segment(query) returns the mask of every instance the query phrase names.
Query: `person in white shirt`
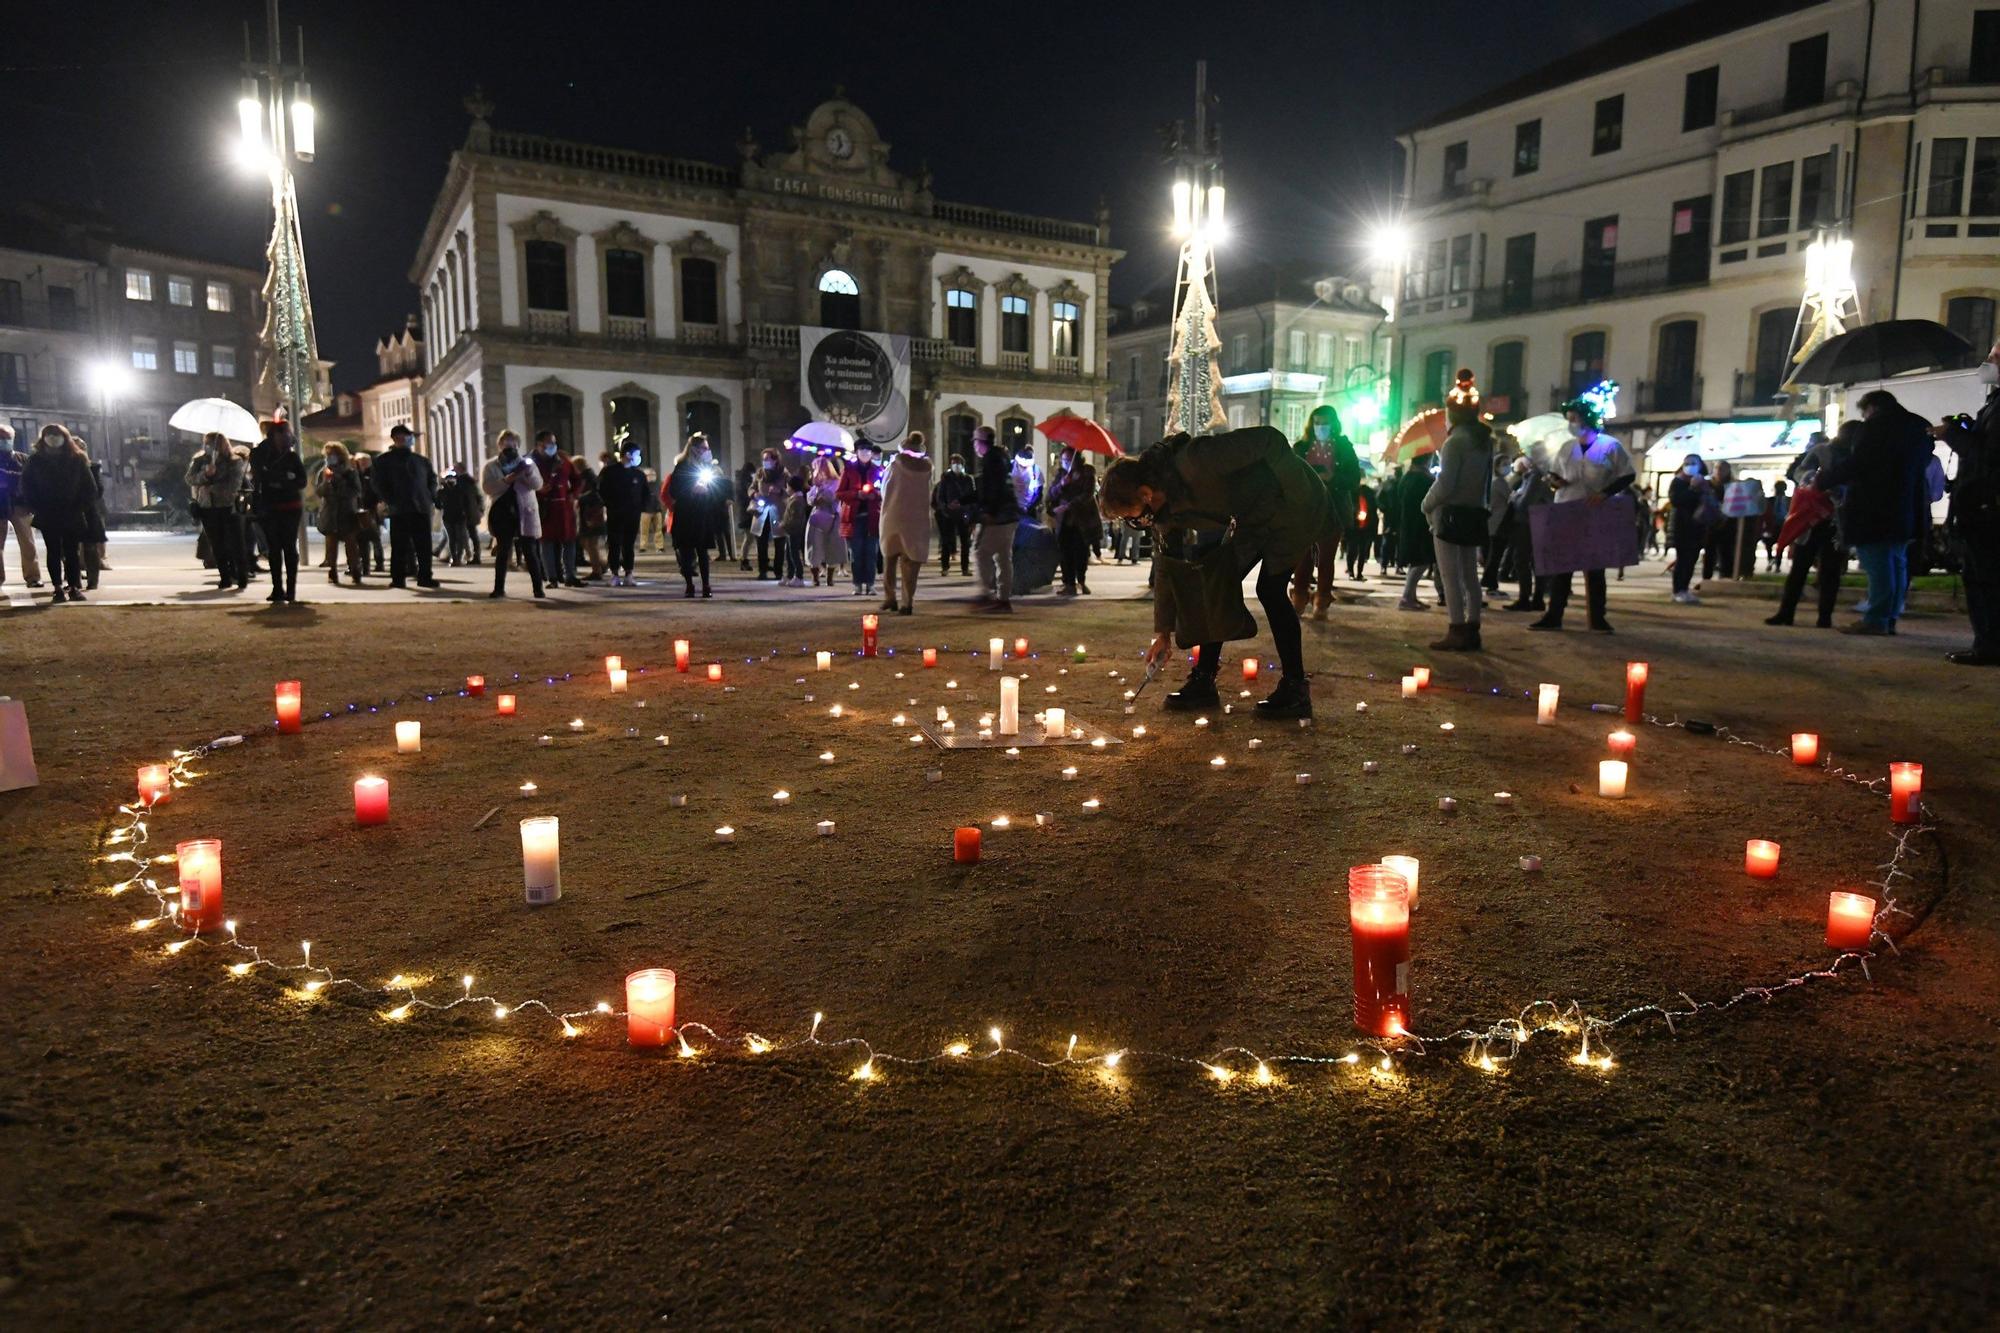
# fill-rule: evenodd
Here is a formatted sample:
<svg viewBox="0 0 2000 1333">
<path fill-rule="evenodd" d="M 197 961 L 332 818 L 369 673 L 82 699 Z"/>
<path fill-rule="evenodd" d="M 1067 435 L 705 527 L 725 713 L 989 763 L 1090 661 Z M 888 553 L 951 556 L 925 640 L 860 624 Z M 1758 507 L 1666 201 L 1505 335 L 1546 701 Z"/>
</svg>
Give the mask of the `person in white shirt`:
<svg viewBox="0 0 2000 1333">
<path fill-rule="evenodd" d="M 1607 498 L 1629 488 L 1637 477 L 1635 469 L 1621 442 L 1603 432 L 1603 408 L 1593 395 L 1583 395 L 1563 405 L 1572 439 L 1558 451 L 1550 467 L 1557 483 L 1555 503 L 1603 504 Z M 1548 608 L 1542 618 L 1529 624 L 1530 630 L 1560 630 L 1566 605 L 1572 590 L 1572 573 L 1554 574 L 1549 581 Z M 1605 633 L 1613 632 L 1606 618 L 1606 580 L 1603 568 L 1584 570 L 1590 630 Z"/>
</svg>

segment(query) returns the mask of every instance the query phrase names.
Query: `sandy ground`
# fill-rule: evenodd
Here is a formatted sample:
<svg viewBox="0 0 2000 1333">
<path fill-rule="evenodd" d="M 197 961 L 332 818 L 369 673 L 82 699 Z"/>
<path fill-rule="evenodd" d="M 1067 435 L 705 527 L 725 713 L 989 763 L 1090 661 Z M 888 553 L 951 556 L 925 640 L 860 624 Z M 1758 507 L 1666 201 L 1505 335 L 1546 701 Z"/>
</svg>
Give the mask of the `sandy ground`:
<svg viewBox="0 0 2000 1333">
<path fill-rule="evenodd" d="M 1114 668 L 1142 641 L 1148 609 L 1123 597 L 1035 605 L 997 627 L 949 601 L 883 623 L 885 646 L 950 645 L 938 671 L 901 654 L 814 674 L 805 647 L 852 648 L 858 601 L 777 604 L 726 595 L 717 603 L 67 609 L 0 620 L 0 664 L 32 710 L 44 785 L 0 797 L 6 1231 L 0 1234 L 0 1312 L 19 1326 L 411 1324 L 1147 1323 L 1973 1325 L 1993 1319 L 2000 1190 L 1996 1148 L 1995 677 L 1941 662 L 1959 626 L 1914 618 L 1895 642 L 1764 631 L 1759 604 L 1618 608 L 1619 636 L 1530 636 L 1496 614 L 1481 661 L 1423 653 L 1441 618 L 1343 607 L 1312 642 L 1321 720 L 1309 733 L 1221 715 L 1204 732 L 1146 702 L 1126 719 Z M 1630 801 L 1594 796 L 1606 716 L 1628 657 L 1652 661 L 1651 710 L 1723 723 L 1768 743 L 1810 726 L 1841 762 L 1923 759 L 1941 834 L 1914 841 L 1904 898 L 1924 916 L 1898 958 L 1714 1016 L 1620 1030 L 1610 1073 L 1569 1064 L 1575 1040 L 1545 1033 L 1504 1073 L 1478 1071 L 1448 1042 L 1380 1074 L 1358 1066 L 1277 1063 L 1279 1086 L 1221 1085 L 1190 1063 L 1225 1048 L 1337 1057 L 1353 1049 L 1344 870 L 1396 850 L 1425 859 L 1414 968 L 1420 1032 L 1487 1024 L 1543 997 L 1604 1014 L 1686 993 L 1712 1000 L 1822 964 L 1825 891 L 1870 880 L 1893 842 L 1884 798 L 1737 745 L 1654 726 L 1641 733 Z M 229 906 L 247 941 L 377 987 L 399 971 L 441 1003 L 472 973 L 478 994 L 588 1011 L 635 965 L 675 967 L 682 1015 L 730 1037 L 863 1036 L 881 1052 L 923 1057 L 1001 1026 L 1007 1045 L 1040 1059 L 1131 1050 L 1115 1074 L 1005 1059 L 902 1068 L 858 1084 L 852 1046 L 759 1057 L 710 1046 L 694 1061 L 629 1052 L 615 1021 L 583 1017 L 570 1041 L 532 1008 L 499 1021 L 486 1003 L 389 1024 L 382 994 L 293 998 L 277 973 L 229 977 L 220 945 L 166 955 L 92 858 L 139 761 L 234 730 L 253 739 L 195 763 L 204 776 L 155 816 L 155 837 L 223 836 Z M 1024 700 L 1150 736 L 1117 749 L 938 755 L 888 719 L 990 710 L 998 687 L 970 650 L 992 632 L 1093 649 L 1085 666 L 1054 650 L 1025 665 Z M 521 902 L 517 818 L 562 817 L 565 899 L 545 910 Z M 602 686 L 602 654 L 657 668 L 679 633 L 737 689 L 649 670 L 622 699 Z M 1041 810 L 1057 826 L 989 836 L 983 865 L 950 864 L 952 826 Z M 437 690 L 470 672 L 526 678 L 514 720 Z M 271 680 L 302 677 L 315 722 L 298 738 L 266 735 Z M 353 828 L 349 785 L 364 770 L 391 779 L 393 823 Z M 1741 874 L 1748 836 L 1784 844 L 1778 881 Z M 1561 722 L 1539 729 L 1521 689 L 1563 681 Z M 1431 661 L 1439 688 L 1404 705 L 1393 678 Z M 424 753 L 395 755 L 390 720 L 422 719 Z"/>
</svg>

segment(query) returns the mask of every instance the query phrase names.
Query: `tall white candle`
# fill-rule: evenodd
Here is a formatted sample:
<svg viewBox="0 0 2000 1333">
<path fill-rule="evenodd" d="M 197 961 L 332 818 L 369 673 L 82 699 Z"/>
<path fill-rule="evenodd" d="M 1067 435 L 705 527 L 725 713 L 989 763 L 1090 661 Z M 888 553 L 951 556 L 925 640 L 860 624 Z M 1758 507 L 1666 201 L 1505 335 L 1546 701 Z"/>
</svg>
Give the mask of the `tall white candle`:
<svg viewBox="0 0 2000 1333">
<path fill-rule="evenodd" d="M 624 668 L 620 667 L 611 670 L 608 674 L 609 680 L 609 690 L 613 693 L 626 693 L 628 686 L 628 671 Z"/>
<path fill-rule="evenodd" d="M 1416 697 L 1419 688 L 1417 678 L 1413 675 L 1403 675 L 1400 682 L 1401 690 L 1401 697 L 1407 699 Z"/>
<path fill-rule="evenodd" d="M 1047 736 L 1062 737 L 1066 735 L 1067 725 L 1066 709 L 1061 708 L 1048 708 L 1044 714 L 1044 729 Z"/>
<path fill-rule="evenodd" d="M 832 658 L 830 651 L 822 650 L 815 653 L 816 671 L 830 671 Z"/>
<path fill-rule="evenodd" d="M 1549 725 L 1554 722 L 1559 702 L 1560 686 L 1553 683 L 1542 683 L 1539 687 L 1537 721 L 1538 725 Z"/>
<path fill-rule="evenodd" d="M 415 753 L 421 751 L 421 722 L 414 720 L 397 721 L 394 728 L 398 752 L 403 753 Z"/>
<path fill-rule="evenodd" d="M 1000 685 L 1000 702 L 998 732 L 1003 735 L 1014 735 L 1019 733 L 1019 677 L 1003 676 Z"/>
<path fill-rule="evenodd" d="M 1623 799 L 1626 795 L 1628 768 L 1626 761 L 1608 759 L 1600 761 L 1599 793 L 1602 798 Z"/>
<path fill-rule="evenodd" d="M 544 904 L 556 902 L 561 897 L 559 838 L 559 819 L 553 816 L 543 816 L 520 821 L 525 892 L 526 900 L 531 904 Z"/>
<path fill-rule="evenodd" d="M 1005 647 L 1004 639 L 997 637 L 989 639 L 989 670 L 999 670 L 1004 659 Z"/>
<path fill-rule="evenodd" d="M 1381 858 L 1380 864 L 1402 876 L 1408 887 L 1408 905 L 1411 911 L 1415 911 L 1418 903 L 1420 872 L 1420 863 L 1419 858 L 1403 855 L 1392 855 Z"/>
</svg>

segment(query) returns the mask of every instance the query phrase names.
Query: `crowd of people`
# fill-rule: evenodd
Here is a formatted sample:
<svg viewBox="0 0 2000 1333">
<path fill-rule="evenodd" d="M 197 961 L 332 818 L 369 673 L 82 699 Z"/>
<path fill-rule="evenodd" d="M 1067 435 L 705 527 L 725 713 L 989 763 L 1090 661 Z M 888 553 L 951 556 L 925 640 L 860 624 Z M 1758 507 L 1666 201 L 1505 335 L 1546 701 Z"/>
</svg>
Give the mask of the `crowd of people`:
<svg viewBox="0 0 2000 1333">
<path fill-rule="evenodd" d="M 86 590 L 97 590 L 101 572 L 108 569 L 107 522 L 101 464 L 90 457 L 86 441 L 58 423 L 44 426 L 29 450 L 17 450 L 14 429 L 0 423 L 0 585 L 5 583 L 5 547 L 12 537 L 26 586 L 36 590 L 44 585 L 32 533 L 41 531 L 53 603 L 84 602 Z"/>
</svg>

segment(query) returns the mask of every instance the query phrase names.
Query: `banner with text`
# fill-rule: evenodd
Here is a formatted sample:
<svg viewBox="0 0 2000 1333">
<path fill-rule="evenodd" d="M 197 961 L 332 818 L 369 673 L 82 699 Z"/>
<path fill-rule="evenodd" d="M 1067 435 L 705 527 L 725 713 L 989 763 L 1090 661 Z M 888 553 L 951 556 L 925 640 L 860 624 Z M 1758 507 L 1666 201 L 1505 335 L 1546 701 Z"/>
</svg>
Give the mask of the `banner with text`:
<svg viewBox="0 0 2000 1333">
<path fill-rule="evenodd" d="M 817 327 L 801 327 L 799 340 L 802 405 L 818 419 L 838 423 L 880 446 L 892 447 L 903 439 L 910 422 L 911 339 L 907 336 Z"/>
</svg>

